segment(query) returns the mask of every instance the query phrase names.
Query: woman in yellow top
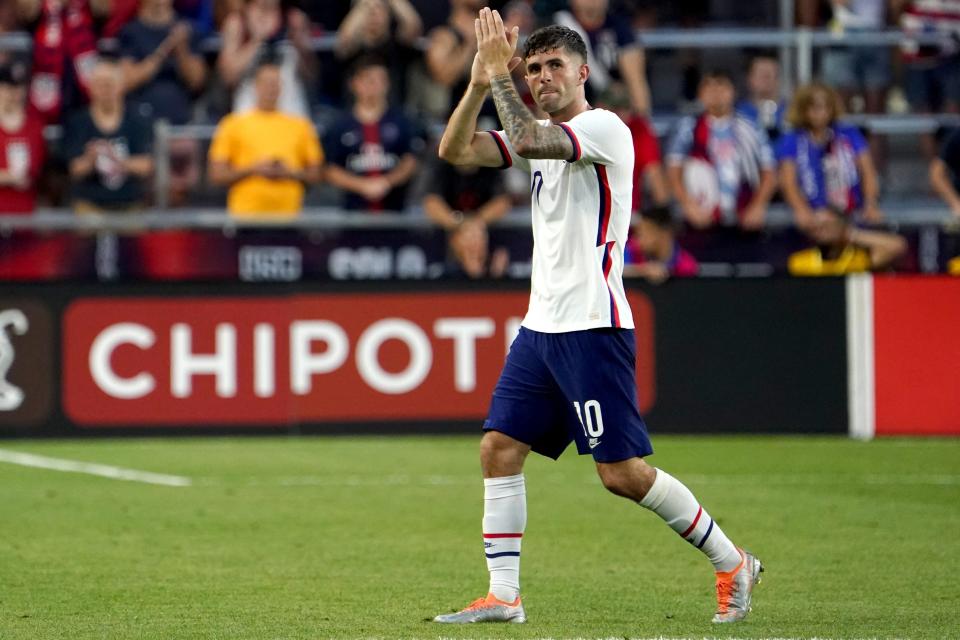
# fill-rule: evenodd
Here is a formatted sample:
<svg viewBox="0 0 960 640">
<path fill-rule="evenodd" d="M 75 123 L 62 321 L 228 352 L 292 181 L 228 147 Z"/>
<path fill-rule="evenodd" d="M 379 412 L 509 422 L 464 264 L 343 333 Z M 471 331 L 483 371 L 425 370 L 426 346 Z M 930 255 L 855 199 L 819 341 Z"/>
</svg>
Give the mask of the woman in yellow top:
<svg viewBox="0 0 960 640">
<path fill-rule="evenodd" d="M 280 67 L 275 63 L 267 60 L 258 67 L 255 77 L 256 108 L 248 112 L 228 115 L 217 126 L 208 154 L 210 180 L 215 185 L 229 187 L 227 207 L 232 215 L 242 216 L 294 217 L 301 209 L 306 185 L 319 183 L 324 156 L 314 127 L 307 119 L 277 111 L 277 104 L 281 88 Z"/>
</svg>

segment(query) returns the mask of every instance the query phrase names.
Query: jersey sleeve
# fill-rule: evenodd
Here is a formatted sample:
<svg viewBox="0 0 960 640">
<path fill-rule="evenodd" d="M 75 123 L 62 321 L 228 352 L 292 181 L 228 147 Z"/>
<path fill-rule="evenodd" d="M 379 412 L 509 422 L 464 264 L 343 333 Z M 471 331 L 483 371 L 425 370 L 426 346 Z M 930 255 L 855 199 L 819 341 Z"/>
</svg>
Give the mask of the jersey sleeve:
<svg viewBox="0 0 960 640">
<path fill-rule="evenodd" d="M 573 162 L 584 160 L 605 165 L 615 165 L 626 161 L 632 150 L 632 137 L 629 130 L 619 117 L 611 112 L 599 109 L 594 109 L 583 113 L 564 123 L 558 125 L 570 138 L 573 145 L 573 155 L 566 161 Z"/>
<path fill-rule="evenodd" d="M 486 133 L 492 136 L 499 150 L 502 160 L 501 169 L 506 169 L 515 166 L 528 171 L 530 167 L 528 160 L 520 156 L 513 148 L 507 136 L 503 130 L 494 131 L 489 129 Z"/>
</svg>

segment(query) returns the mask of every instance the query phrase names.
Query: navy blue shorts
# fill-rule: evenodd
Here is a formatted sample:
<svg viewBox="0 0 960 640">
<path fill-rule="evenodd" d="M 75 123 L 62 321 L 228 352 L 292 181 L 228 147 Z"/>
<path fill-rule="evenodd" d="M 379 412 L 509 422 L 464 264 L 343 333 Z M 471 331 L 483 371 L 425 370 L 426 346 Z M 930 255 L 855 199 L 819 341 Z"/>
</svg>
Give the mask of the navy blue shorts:
<svg viewBox="0 0 960 640">
<path fill-rule="evenodd" d="M 592 454 L 596 462 L 613 462 L 650 455 L 653 451 L 645 424 L 639 412 L 636 393 L 635 370 L 636 353 L 634 331 L 624 329 L 596 329 L 564 333 L 541 333 L 522 327 L 512 345 L 494 392 L 484 430 L 495 430 L 531 446 L 533 451 L 556 460 L 574 439 L 580 454 Z"/>
</svg>

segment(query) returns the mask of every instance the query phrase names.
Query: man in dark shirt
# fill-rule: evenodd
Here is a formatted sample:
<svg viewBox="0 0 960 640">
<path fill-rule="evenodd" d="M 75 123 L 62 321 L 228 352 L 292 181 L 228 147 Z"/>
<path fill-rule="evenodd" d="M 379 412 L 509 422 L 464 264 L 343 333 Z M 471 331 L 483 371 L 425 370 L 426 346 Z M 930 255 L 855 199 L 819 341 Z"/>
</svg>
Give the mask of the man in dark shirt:
<svg viewBox="0 0 960 640">
<path fill-rule="evenodd" d="M 179 21 L 171 0 L 141 0 L 139 15 L 119 32 L 120 55 L 128 101 L 143 117 L 164 118 L 172 124 L 185 124 L 191 119 L 192 95 L 202 89 L 206 75 L 206 69 L 202 58 L 199 54 L 199 40 L 193 36 L 188 22 Z"/>
<path fill-rule="evenodd" d="M 90 86 L 91 102 L 90 107 L 76 114 L 67 123 L 64 146 L 72 184 L 72 197 L 74 209 L 78 212 L 115 211 L 130 210 L 142 204 L 144 197 L 144 180 L 152 174 L 153 164 L 150 152 L 152 132 L 150 123 L 124 107 L 123 73 L 115 60 L 101 56 L 91 74 Z"/>
<path fill-rule="evenodd" d="M 350 90 L 355 100 L 352 110 L 331 126 L 324 145 L 328 161 L 326 180 L 345 192 L 344 205 L 346 209 L 374 211 L 400 211 L 404 209 L 407 185 L 418 165 L 415 153 L 423 145 L 413 133 L 411 124 L 399 110 L 391 109 L 388 103 L 389 81 L 386 65 L 376 58 L 362 58 L 354 65 L 349 82 Z"/>
<path fill-rule="evenodd" d="M 467 278 L 498 277 L 504 276 L 510 259 L 505 247 L 495 247 L 491 251 L 488 225 L 502 218 L 510 210 L 511 198 L 504 185 L 503 172 L 499 169 L 487 167 L 454 166 L 441 159 L 434 152 L 419 177 L 416 191 L 421 198 L 424 211 L 429 218 L 448 233 L 449 256 L 445 276 L 449 278 Z"/>
<path fill-rule="evenodd" d="M 950 208 L 954 218 L 960 220 L 960 128 L 950 133 L 946 138 L 941 148 L 939 155 L 931 161 L 929 171 L 931 186 Z"/>
</svg>

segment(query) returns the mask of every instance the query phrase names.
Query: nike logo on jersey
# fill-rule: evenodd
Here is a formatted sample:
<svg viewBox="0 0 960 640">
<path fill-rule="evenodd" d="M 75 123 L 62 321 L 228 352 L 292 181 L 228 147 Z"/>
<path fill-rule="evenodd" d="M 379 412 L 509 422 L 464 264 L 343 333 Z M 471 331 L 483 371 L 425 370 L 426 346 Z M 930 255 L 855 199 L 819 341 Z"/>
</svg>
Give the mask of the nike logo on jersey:
<svg viewBox="0 0 960 640">
<path fill-rule="evenodd" d="M 591 450 L 593 449 L 600 444 L 600 440 L 596 438 L 590 438 L 588 442 L 589 447 Z"/>
</svg>

